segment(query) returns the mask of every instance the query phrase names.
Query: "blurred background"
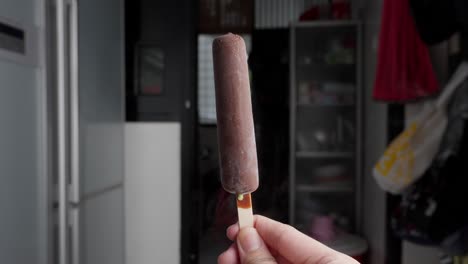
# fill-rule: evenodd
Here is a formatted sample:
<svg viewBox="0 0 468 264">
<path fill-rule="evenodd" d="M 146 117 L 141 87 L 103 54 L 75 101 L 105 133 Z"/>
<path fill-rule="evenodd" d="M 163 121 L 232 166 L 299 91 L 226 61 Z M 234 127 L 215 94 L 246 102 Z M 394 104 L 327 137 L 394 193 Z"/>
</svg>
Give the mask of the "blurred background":
<svg viewBox="0 0 468 264">
<path fill-rule="evenodd" d="M 189 0 L 0 0 L 0 263 L 79 264 L 216 263 L 217 256 L 231 244 L 225 237 L 225 228 L 237 221 L 234 196 L 225 192 L 220 183 L 213 70 L 211 45 L 215 37 L 230 32 L 242 35 L 247 49 L 261 187 L 253 195 L 253 212 L 291 225 L 315 239 L 364 263 L 465 263 L 467 252 L 468 209 L 463 204 L 466 199 L 465 159 L 465 119 L 468 115 L 466 69 L 458 71 L 455 93 L 449 93 L 451 75 L 466 57 L 467 5 L 459 0 Z M 422 124 L 416 142 L 406 138 L 404 131 L 416 121 Z M 450 100 L 438 109 L 433 105 L 444 92 Z M 414 164 L 424 161 L 422 172 L 413 173 Z M 441 113 L 442 119 L 426 123 L 433 113 Z M 434 147 L 417 152 L 426 142 Z M 392 185 L 384 180 L 394 176 Z"/>
</svg>

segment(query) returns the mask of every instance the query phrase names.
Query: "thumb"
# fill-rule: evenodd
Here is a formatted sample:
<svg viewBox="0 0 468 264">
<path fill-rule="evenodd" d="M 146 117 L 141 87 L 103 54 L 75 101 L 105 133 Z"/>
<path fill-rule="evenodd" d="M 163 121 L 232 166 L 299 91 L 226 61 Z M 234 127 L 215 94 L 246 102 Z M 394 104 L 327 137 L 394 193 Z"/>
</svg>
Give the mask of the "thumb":
<svg viewBox="0 0 468 264">
<path fill-rule="evenodd" d="M 241 229 L 237 237 L 237 242 L 239 254 L 240 259 L 242 264 L 275 264 L 277 263 L 256 230 L 251 227 L 246 227 Z"/>
</svg>

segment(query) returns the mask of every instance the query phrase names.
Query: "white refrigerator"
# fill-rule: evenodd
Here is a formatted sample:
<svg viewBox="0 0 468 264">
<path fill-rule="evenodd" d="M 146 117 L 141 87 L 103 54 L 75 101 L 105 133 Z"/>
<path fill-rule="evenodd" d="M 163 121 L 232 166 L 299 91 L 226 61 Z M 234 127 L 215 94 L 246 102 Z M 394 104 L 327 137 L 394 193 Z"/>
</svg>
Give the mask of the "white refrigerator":
<svg viewBox="0 0 468 264">
<path fill-rule="evenodd" d="M 124 17 L 122 0 L 0 0 L 0 21 L 5 23 L 0 34 L 0 133 L 0 263 L 55 264 L 115 264 L 124 263 L 124 95 Z M 1 50 L 10 40 L 5 32 L 17 37 L 16 43 L 26 42 L 20 53 Z"/>
<path fill-rule="evenodd" d="M 51 166 L 55 169 L 58 207 L 56 236 L 57 258 L 57 264 L 116 264 L 124 262 L 124 166 L 124 48 L 123 1 L 109 0 L 51 0 L 49 4 L 49 22 L 46 28 L 50 33 L 48 38 L 49 78 L 50 87 L 49 98 L 55 108 L 50 111 L 49 117 L 53 132 L 51 148 L 52 158 Z"/>
</svg>

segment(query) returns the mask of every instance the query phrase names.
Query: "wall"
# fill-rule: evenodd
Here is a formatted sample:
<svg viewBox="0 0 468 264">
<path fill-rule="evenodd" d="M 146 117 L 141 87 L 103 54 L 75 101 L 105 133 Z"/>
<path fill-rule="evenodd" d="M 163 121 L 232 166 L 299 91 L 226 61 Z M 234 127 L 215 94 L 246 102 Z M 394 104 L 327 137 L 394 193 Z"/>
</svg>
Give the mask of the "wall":
<svg viewBox="0 0 468 264">
<path fill-rule="evenodd" d="M 386 201 L 385 194 L 376 184 L 372 176 L 372 168 L 378 158 L 383 152 L 386 146 L 387 138 L 387 107 L 383 104 L 372 101 L 372 92 L 376 65 L 378 37 L 380 26 L 382 0 L 361 1 L 361 16 L 363 16 L 364 43 L 363 47 L 364 53 L 364 70 L 363 74 L 364 80 L 364 163 L 363 183 L 362 210 L 363 215 L 362 220 L 362 231 L 369 243 L 370 250 L 369 257 L 369 263 L 374 264 L 385 263 L 386 244 L 385 243 L 386 221 Z"/>
<path fill-rule="evenodd" d="M 39 119 L 43 117 L 43 106 L 40 102 L 42 94 L 42 69 L 34 65 L 6 61 L 0 58 L 0 211 L 0 259 L 2 263 L 46 263 L 47 242 L 46 237 L 47 226 L 45 200 L 43 195 L 46 182 L 41 165 L 44 161 L 42 156 L 43 130 L 42 124 Z M 0 18 L 9 20 L 35 29 L 41 20 L 40 13 L 37 8 L 44 2 L 29 0 L 2 0 L 0 4 Z M 36 48 L 40 45 L 34 42 Z"/>
<path fill-rule="evenodd" d="M 181 192 L 181 161 L 180 157 L 181 127 L 179 123 L 127 123 L 125 131 L 126 143 L 125 203 L 126 215 L 126 264 L 180 263 L 180 246 L 181 210 L 180 206 Z"/>
</svg>

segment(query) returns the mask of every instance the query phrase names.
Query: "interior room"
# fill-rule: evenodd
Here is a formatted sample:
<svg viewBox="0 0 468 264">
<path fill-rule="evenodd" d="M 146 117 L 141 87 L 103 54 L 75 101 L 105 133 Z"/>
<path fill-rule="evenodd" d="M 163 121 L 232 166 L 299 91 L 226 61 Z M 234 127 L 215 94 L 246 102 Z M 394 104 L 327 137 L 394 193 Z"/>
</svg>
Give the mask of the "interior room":
<svg viewBox="0 0 468 264">
<path fill-rule="evenodd" d="M 0 253 L 0 263 L 65 264 L 236 263 L 327 263 L 454 264 L 468 263 L 468 203 L 467 184 L 468 130 L 463 129 L 468 117 L 468 18 L 468 4 L 461 0 L 133 0 L 0 0 Z M 250 258 L 241 241 L 248 229 L 261 239 L 262 258 Z M 261 226 L 263 221 L 279 228 L 272 244 Z M 332 254 L 327 257 L 314 257 L 320 251 Z M 302 246 L 285 250 L 294 243 Z"/>
</svg>

